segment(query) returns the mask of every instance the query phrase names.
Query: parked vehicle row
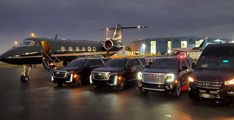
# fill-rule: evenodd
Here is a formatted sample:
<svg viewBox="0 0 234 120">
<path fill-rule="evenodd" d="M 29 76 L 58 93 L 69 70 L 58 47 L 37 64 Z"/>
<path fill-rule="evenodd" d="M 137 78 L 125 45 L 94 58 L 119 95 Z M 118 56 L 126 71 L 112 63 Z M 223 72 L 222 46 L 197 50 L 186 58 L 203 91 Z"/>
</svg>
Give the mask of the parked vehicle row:
<svg viewBox="0 0 234 120">
<path fill-rule="evenodd" d="M 183 91 L 188 93 L 189 98 L 195 102 L 199 102 L 203 100 L 222 100 L 232 102 L 234 102 L 234 44 L 213 44 L 207 46 L 204 50 L 199 59 L 196 65 L 191 58 L 187 57 L 177 56 L 170 56 L 158 57 L 153 60 L 149 66 L 144 58 L 118 58 L 107 60 L 109 59 L 97 58 L 87 58 L 77 59 L 68 64 L 66 67 L 53 71 L 51 80 L 58 85 L 67 84 L 76 84 L 80 85 L 85 84 L 90 84 L 94 85 L 98 88 L 103 87 L 111 87 L 117 90 L 122 90 L 132 84 L 137 84 L 140 92 L 144 94 L 150 91 L 161 92 L 165 92 L 177 97 L 180 96 Z"/>
</svg>

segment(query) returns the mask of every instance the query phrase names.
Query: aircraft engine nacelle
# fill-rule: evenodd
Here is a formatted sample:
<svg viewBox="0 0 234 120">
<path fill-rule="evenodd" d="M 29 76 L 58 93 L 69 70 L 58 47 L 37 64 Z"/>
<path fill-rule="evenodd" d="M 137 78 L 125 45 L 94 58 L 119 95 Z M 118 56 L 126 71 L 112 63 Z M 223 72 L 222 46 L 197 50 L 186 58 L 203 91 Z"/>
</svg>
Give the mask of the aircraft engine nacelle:
<svg viewBox="0 0 234 120">
<path fill-rule="evenodd" d="M 103 47 L 107 50 L 109 50 L 113 48 L 114 46 L 114 42 L 111 40 L 106 40 L 105 42 L 104 40 Z"/>
</svg>

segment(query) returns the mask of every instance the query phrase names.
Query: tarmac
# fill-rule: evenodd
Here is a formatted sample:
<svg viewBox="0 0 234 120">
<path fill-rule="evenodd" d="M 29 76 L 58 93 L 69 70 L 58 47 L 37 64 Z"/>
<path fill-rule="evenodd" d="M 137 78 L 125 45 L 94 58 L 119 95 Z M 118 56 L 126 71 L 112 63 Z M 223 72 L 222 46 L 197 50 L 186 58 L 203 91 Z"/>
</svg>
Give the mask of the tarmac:
<svg viewBox="0 0 234 120">
<path fill-rule="evenodd" d="M 71 87 L 67 86 L 61 87 L 56 87 L 50 80 L 50 72 L 46 71 L 40 66 L 33 68 L 30 74 L 31 79 L 28 84 L 22 84 L 19 79 L 22 71 L 22 68 L 18 66 L 10 66 L 0 64 L 0 120 L 74 120 L 234 120 L 234 107 L 230 105 L 226 105 L 214 103 L 204 103 L 196 104 L 191 101 L 186 94 L 185 94 L 178 98 L 174 98 L 167 94 L 151 92 L 145 96 L 141 94 L 135 86 L 122 91 L 116 91 L 108 88 L 102 89 L 97 89 L 93 86 Z"/>
</svg>

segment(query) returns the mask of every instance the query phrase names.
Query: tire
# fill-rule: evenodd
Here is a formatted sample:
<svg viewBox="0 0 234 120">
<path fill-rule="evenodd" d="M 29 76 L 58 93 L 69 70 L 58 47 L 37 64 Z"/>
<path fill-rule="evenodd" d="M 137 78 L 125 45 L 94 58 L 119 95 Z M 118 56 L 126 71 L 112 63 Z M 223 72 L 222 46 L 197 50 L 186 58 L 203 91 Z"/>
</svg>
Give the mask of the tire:
<svg viewBox="0 0 234 120">
<path fill-rule="evenodd" d="M 21 82 L 26 83 L 29 81 L 29 76 L 25 76 L 23 74 L 20 78 Z"/>
<path fill-rule="evenodd" d="M 125 89 L 126 87 L 126 83 L 124 79 L 123 81 L 118 84 L 117 89 L 117 90 L 121 91 Z"/>
<path fill-rule="evenodd" d="M 101 86 L 97 85 L 96 84 L 95 89 L 101 89 Z"/>
<path fill-rule="evenodd" d="M 125 85 L 122 81 L 117 87 L 117 90 L 120 91 L 124 90 L 125 89 Z"/>
<path fill-rule="evenodd" d="M 64 85 L 61 83 L 57 83 L 56 86 L 58 87 L 62 87 Z"/>
<path fill-rule="evenodd" d="M 148 94 L 148 91 L 141 88 L 140 89 L 141 94 L 145 95 Z"/>
<path fill-rule="evenodd" d="M 179 80 L 173 92 L 172 91 L 172 95 L 175 97 L 177 97 L 181 96 L 182 91 L 181 88 L 181 84 Z"/>
<path fill-rule="evenodd" d="M 200 97 L 190 92 L 189 91 L 188 95 L 191 100 L 195 103 L 199 103 L 200 101 Z"/>
</svg>

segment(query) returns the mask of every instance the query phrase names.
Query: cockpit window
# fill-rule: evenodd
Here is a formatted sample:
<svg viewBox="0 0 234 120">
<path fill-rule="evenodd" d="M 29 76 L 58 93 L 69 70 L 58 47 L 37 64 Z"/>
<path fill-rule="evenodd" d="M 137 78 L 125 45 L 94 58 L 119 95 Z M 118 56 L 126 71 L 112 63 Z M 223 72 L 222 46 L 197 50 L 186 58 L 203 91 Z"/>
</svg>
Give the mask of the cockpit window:
<svg viewBox="0 0 234 120">
<path fill-rule="evenodd" d="M 19 47 L 27 47 L 34 46 L 35 45 L 35 41 L 31 40 L 24 40 L 20 45 Z"/>
</svg>

